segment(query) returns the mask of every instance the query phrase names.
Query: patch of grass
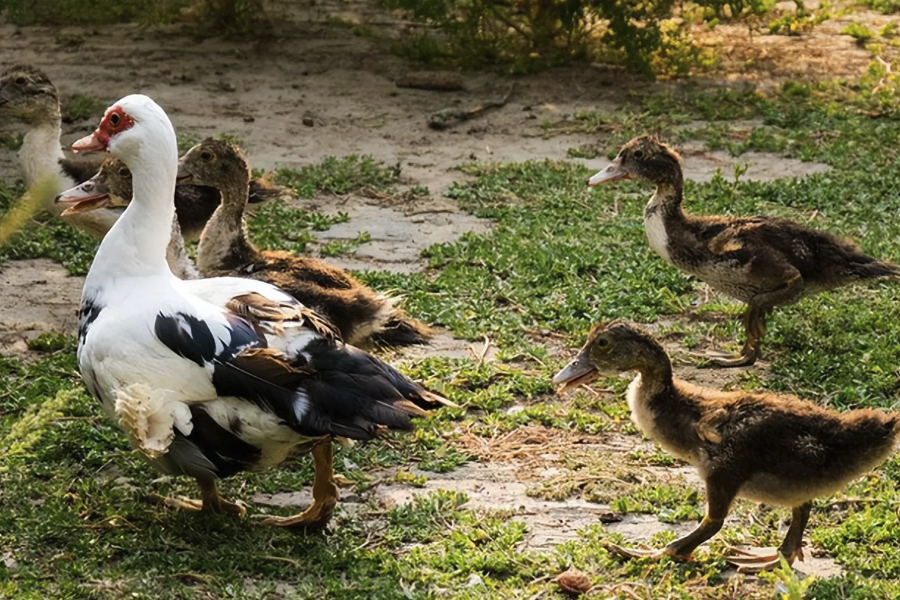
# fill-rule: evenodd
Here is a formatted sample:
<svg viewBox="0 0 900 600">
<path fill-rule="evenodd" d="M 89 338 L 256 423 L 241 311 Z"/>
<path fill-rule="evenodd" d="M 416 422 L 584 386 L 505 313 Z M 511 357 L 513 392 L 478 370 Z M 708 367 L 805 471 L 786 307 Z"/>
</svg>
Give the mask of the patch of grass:
<svg viewBox="0 0 900 600">
<path fill-rule="evenodd" d="M 19 132 L 0 132 L 0 148 L 2 148 L 13 151 L 17 151 L 21 148 L 24 138 L 24 134 Z"/>
<path fill-rule="evenodd" d="M 302 198 L 308 198 L 320 192 L 343 195 L 360 189 L 389 190 L 398 182 L 400 175 L 400 165 L 386 166 L 369 156 L 350 155 L 342 158 L 328 157 L 318 164 L 306 166 L 299 169 L 281 169 L 277 171 L 274 182 L 290 187 Z"/>
<path fill-rule="evenodd" d="M 345 222 L 349 219 L 345 212 L 332 216 L 328 216 L 315 212 L 288 206 L 279 201 L 272 201 L 262 205 L 248 223 L 248 228 L 251 238 L 260 248 L 270 250 L 285 250 L 298 253 L 304 253 L 308 244 L 316 239 L 310 230 L 319 231 L 327 230 L 332 224 Z"/>
<path fill-rule="evenodd" d="M 37 352 L 53 352 L 64 349 L 70 345 L 70 341 L 69 337 L 63 334 L 47 332 L 29 341 L 27 345 L 28 349 Z"/>
<path fill-rule="evenodd" d="M 871 8 L 884 14 L 891 14 L 900 12 L 900 0 L 861 0 L 861 3 Z"/>
<path fill-rule="evenodd" d="M 94 97 L 80 94 L 72 94 L 63 99 L 61 109 L 63 122 L 70 123 L 101 116 L 106 107 L 106 103 Z"/>
<path fill-rule="evenodd" d="M 858 44 L 864 44 L 874 36 L 874 33 L 866 25 L 858 23 L 850 23 L 842 29 L 840 33 L 843 35 L 848 35 L 854 38 Z"/>
<path fill-rule="evenodd" d="M 52 218 L 49 214 L 45 213 L 31 220 L 26 226 L 13 235 L 10 241 L 0 247 L 0 260 L 36 258 L 50 258 L 60 263 L 72 274 L 85 274 L 92 260 L 98 243 L 87 234 L 72 228 L 57 219 Z M 6 214 L 15 204 L 24 192 L 24 187 L 19 184 L 11 186 L 0 180 L 0 216 Z"/>
<path fill-rule="evenodd" d="M 329 257 L 335 257 L 354 253 L 358 248 L 361 245 L 371 241 L 371 236 L 368 232 L 364 231 L 358 234 L 353 240 L 333 240 L 323 245 L 319 250 L 320 256 Z"/>
</svg>

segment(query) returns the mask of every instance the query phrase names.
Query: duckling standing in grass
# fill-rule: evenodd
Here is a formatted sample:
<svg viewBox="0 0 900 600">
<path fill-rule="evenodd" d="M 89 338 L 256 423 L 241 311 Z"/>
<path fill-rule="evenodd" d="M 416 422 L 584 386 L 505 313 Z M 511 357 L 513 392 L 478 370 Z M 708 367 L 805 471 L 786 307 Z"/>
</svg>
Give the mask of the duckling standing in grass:
<svg viewBox="0 0 900 600">
<path fill-rule="evenodd" d="M 630 178 L 646 180 L 657 186 L 644 212 L 645 229 L 651 247 L 670 264 L 702 280 L 714 289 L 747 304 L 743 320 L 747 338 L 741 353 L 736 356 L 721 355 L 708 357 L 712 363 L 722 367 L 750 366 L 760 357 L 760 343 L 766 328 L 766 315 L 775 307 L 794 303 L 803 297 L 862 280 L 900 275 L 900 266 L 867 256 L 855 245 L 826 232 L 815 230 L 785 219 L 761 216 L 755 217 L 691 216 L 682 211 L 683 175 L 678 154 L 653 136 L 641 136 L 624 145 L 612 164 L 589 179 L 588 186 Z"/>
<path fill-rule="evenodd" d="M 406 315 L 395 305 L 396 299 L 377 293 L 354 278 L 345 270 L 333 267 L 322 261 L 285 252 L 259 251 L 249 240 L 242 220 L 248 196 L 249 166 L 241 151 L 230 142 L 209 138 L 188 151 L 180 161 L 178 182 L 214 187 L 220 191 L 223 200 L 203 230 L 197 252 L 199 269 L 204 276 L 241 276 L 261 280 L 280 287 L 308 306 L 325 316 L 338 328 L 344 340 L 353 345 L 373 343 L 395 346 L 427 343 L 430 333 L 427 327 Z"/>
<path fill-rule="evenodd" d="M 900 437 L 900 415 L 867 409 L 839 413 L 793 397 L 740 391 L 726 392 L 699 387 L 673 377 L 672 366 L 666 351 L 653 336 L 631 323 L 617 321 L 594 327 L 579 354 L 552 379 L 561 393 L 570 388 L 591 382 L 604 374 L 639 371 L 626 393 L 633 421 L 642 432 L 672 454 L 692 464 L 706 483 L 707 513 L 697 530 L 658 551 L 629 549 L 609 544 L 608 550 L 622 556 L 688 559 L 697 547 L 714 536 L 721 528 L 735 498 L 740 497 L 793 508 L 791 524 L 780 547 L 729 557 L 728 562 L 744 570 L 757 571 L 777 566 L 781 554 L 790 563 L 802 556 L 802 539 L 814 497 L 829 495 L 881 464 L 891 455 Z"/>
</svg>

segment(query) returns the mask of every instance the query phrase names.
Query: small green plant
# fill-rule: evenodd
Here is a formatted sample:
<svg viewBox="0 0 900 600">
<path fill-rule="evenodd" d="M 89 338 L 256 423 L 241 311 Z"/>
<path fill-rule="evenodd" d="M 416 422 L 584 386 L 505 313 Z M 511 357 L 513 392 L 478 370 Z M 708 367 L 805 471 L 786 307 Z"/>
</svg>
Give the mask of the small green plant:
<svg viewBox="0 0 900 600">
<path fill-rule="evenodd" d="M 184 154 L 193 147 L 201 142 L 203 138 L 197 134 L 189 132 L 180 132 L 176 133 L 179 154 Z"/>
<path fill-rule="evenodd" d="M 304 166 L 298 169 L 281 169 L 276 172 L 275 183 L 291 187 L 300 197 L 309 198 L 320 192 L 342 195 L 365 188 L 387 191 L 399 180 L 401 170 L 399 165 L 387 166 L 369 156 L 350 155 L 342 158 L 327 157 L 320 164 Z"/>
<path fill-rule="evenodd" d="M 66 348 L 70 346 L 71 338 L 63 334 L 47 332 L 29 341 L 27 345 L 29 350 L 40 352 L 54 352 Z"/>
<path fill-rule="evenodd" d="M 413 487 L 422 488 L 427 484 L 427 476 L 420 474 L 415 474 L 408 471 L 398 471 L 394 478 L 394 482 L 411 486 Z"/>
<path fill-rule="evenodd" d="M 78 121 L 101 116 L 107 104 L 100 100 L 91 96 L 84 95 L 75 93 L 65 98 L 62 102 L 61 112 L 64 123 L 72 123 Z"/>
<path fill-rule="evenodd" d="M 20 149 L 24 139 L 24 134 L 20 132 L 0 132 L 0 148 L 4 148 L 13 151 L 17 151 Z"/>
<path fill-rule="evenodd" d="M 810 31 L 819 25 L 832 18 L 832 7 L 830 2 L 822 2 L 815 10 L 809 11 L 802 0 L 795 0 L 796 10 L 787 12 L 777 19 L 770 21 L 768 28 L 770 33 L 785 35 L 799 35 Z"/>
<path fill-rule="evenodd" d="M 316 239 L 309 229 L 327 230 L 332 224 L 346 221 L 348 217 L 344 212 L 332 217 L 298 208 L 290 207 L 279 201 L 264 203 L 249 221 L 248 228 L 251 238 L 261 249 L 276 250 L 285 250 L 302 254 L 306 249 L 307 244 Z"/>
<path fill-rule="evenodd" d="M 355 252 L 358 247 L 363 244 L 371 241 L 371 236 L 368 232 L 364 231 L 358 234 L 353 240 L 333 240 L 321 247 L 319 251 L 322 256 L 327 257 L 335 257 Z"/>
<path fill-rule="evenodd" d="M 238 36 L 261 33 L 266 20 L 263 0 L 194 0 L 189 8 L 182 10 L 182 15 L 195 20 L 201 30 L 215 35 Z"/>
<path fill-rule="evenodd" d="M 863 45 L 873 37 L 874 33 L 866 25 L 858 23 L 850 23 L 839 32 L 843 35 L 848 35 L 854 38 L 858 44 Z"/>
<path fill-rule="evenodd" d="M 861 0 L 863 4 L 868 6 L 875 10 L 885 14 L 891 14 L 900 12 L 900 0 Z"/>
</svg>

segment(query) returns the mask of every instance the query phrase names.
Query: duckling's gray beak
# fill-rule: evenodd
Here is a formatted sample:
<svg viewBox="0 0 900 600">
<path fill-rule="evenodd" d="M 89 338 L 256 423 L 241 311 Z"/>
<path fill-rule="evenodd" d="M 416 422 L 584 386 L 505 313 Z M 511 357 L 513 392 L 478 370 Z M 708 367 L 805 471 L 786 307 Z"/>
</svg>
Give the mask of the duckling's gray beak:
<svg viewBox="0 0 900 600">
<path fill-rule="evenodd" d="M 607 182 L 631 178 L 629 174 L 623 167 L 619 158 L 617 158 L 607 167 L 588 179 L 586 184 L 590 187 L 596 186 Z"/>
<path fill-rule="evenodd" d="M 186 168 L 184 160 L 180 160 L 178 166 L 178 171 L 176 177 L 176 184 L 181 185 L 187 184 L 191 184 L 193 179 L 192 175 Z"/>
<path fill-rule="evenodd" d="M 589 361 L 588 352 L 582 350 L 569 364 L 554 376 L 552 382 L 555 386 L 559 386 L 557 390 L 557 394 L 562 394 L 569 389 L 592 382 L 599 377 L 599 373 L 596 368 L 591 365 Z"/>
<path fill-rule="evenodd" d="M 60 215 L 64 217 L 73 214 L 85 212 L 112 205 L 111 198 L 105 185 L 93 178 L 80 185 L 60 193 L 55 197 L 54 202 L 58 204 L 67 204 L 71 205 Z"/>
</svg>

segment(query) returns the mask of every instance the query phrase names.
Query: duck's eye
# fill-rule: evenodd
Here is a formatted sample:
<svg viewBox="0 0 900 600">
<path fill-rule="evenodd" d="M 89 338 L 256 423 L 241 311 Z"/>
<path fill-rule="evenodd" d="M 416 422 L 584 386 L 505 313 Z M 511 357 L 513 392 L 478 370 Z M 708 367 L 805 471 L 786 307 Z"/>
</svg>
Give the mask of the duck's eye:
<svg viewBox="0 0 900 600">
<path fill-rule="evenodd" d="M 596 343 L 597 347 L 602 348 L 608 347 L 610 345 L 610 341 L 606 338 L 599 338 Z"/>
<path fill-rule="evenodd" d="M 127 177 L 129 174 L 127 167 L 121 167 L 118 172 L 119 175 L 123 177 Z"/>
<path fill-rule="evenodd" d="M 113 113 L 110 117 L 110 122 L 113 127 L 117 127 L 120 123 L 121 122 L 121 118 L 118 113 Z"/>
<path fill-rule="evenodd" d="M 200 156 L 203 161 L 208 161 L 212 160 L 212 155 L 209 151 L 204 151 L 203 153 L 202 151 Z"/>
<path fill-rule="evenodd" d="M 641 150 L 637 150 L 633 152 L 633 156 L 634 158 L 639 160 L 643 158 L 645 153 Z"/>
<path fill-rule="evenodd" d="M 18 76 L 15 80 L 16 85 L 23 86 L 26 84 L 26 78 L 22 76 Z"/>
</svg>

